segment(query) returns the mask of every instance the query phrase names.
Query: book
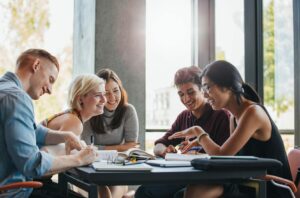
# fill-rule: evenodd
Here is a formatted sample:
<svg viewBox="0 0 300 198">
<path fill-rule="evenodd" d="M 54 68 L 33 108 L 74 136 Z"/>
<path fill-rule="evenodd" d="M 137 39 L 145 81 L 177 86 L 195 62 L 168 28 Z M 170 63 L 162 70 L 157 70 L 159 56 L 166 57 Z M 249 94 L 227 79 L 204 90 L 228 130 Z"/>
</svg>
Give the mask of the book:
<svg viewBox="0 0 300 198">
<path fill-rule="evenodd" d="M 171 153 L 167 153 L 165 156 L 165 160 L 168 161 L 190 161 L 197 158 L 209 158 L 211 157 L 207 154 L 185 154 Z"/>
<path fill-rule="evenodd" d="M 155 159 L 155 156 L 149 153 L 148 153 L 145 151 L 138 148 L 132 148 L 130 149 L 126 150 L 128 151 L 120 152 L 118 153 L 118 157 L 120 157 L 126 159 L 135 158 L 137 160 L 142 160 Z"/>
<path fill-rule="evenodd" d="M 109 161 L 113 161 L 117 158 L 118 154 L 118 151 L 116 150 L 97 150 L 97 154 L 98 154 L 96 161 L 100 161 L 104 160 Z"/>
<path fill-rule="evenodd" d="M 150 160 L 146 161 L 146 163 L 152 166 L 167 167 L 191 167 L 191 162 L 189 161 L 167 161 L 163 159 L 158 159 L 156 160 Z"/>
<path fill-rule="evenodd" d="M 136 171 L 143 171 L 149 172 L 153 169 L 152 168 L 150 165 L 143 163 L 139 163 L 139 162 L 134 164 L 134 163 L 129 165 L 125 165 L 115 164 L 104 162 L 94 162 L 93 164 L 92 162 L 92 167 L 97 171 L 110 172 L 108 171 L 115 172 L 119 172 Z"/>
</svg>

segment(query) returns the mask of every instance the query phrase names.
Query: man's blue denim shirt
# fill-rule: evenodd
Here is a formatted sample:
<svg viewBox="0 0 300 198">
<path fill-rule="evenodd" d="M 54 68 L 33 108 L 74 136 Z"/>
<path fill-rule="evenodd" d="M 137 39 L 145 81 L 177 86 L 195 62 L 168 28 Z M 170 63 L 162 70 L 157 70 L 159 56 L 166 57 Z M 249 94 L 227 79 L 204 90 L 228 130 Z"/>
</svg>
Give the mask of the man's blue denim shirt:
<svg viewBox="0 0 300 198">
<path fill-rule="evenodd" d="M 15 74 L 8 71 L 0 80 L 0 186 L 10 183 L 20 181 L 25 181 L 42 176 L 48 171 L 52 165 L 53 157 L 45 152 L 39 150 L 39 146 L 44 145 L 46 136 L 48 129 L 40 125 L 35 124 L 33 104 L 29 95 L 23 90 L 21 82 Z M 19 194 L 19 196 L 28 197 L 33 189 L 22 189 Z"/>
</svg>

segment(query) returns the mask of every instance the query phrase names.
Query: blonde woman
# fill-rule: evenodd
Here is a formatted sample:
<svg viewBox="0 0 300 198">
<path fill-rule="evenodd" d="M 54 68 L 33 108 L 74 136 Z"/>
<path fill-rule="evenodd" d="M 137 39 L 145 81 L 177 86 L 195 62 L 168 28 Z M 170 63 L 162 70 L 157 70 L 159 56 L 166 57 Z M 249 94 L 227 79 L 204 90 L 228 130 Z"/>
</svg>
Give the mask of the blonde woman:
<svg viewBox="0 0 300 198">
<path fill-rule="evenodd" d="M 54 130 L 58 130 L 71 131 L 80 138 L 83 128 L 83 124 L 87 121 L 92 117 L 103 113 L 105 102 L 106 104 L 105 89 L 105 81 L 101 78 L 96 75 L 92 74 L 84 74 L 76 77 L 71 84 L 69 89 L 68 96 L 68 109 L 64 111 L 54 115 L 42 121 L 42 124 L 47 127 Z M 62 155 L 66 153 L 69 154 L 71 151 L 65 149 L 64 143 L 59 145 L 56 145 L 44 147 L 43 150 L 44 150 L 55 155 Z M 99 193 L 101 197 L 111 197 L 111 193 L 107 186 L 99 186 Z M 48 179 L 42 183 L 53 183 Z M 82 142 L 83 146 L 85 146 L 85 142 Z"/>
<path fill-rule="evenodd" d="M 42 124 L 47 127 L 54 130 L 61 130 L 72 131 L 79 138 L 82 132 L 83 128 L 83 123 L 90 119 L 92 117 L 103 113 L 104 106 L 106 102 L 105 93 L 105 81 L 97 76 L 93 74 L 78 75 L 73 81 L 70 86 L 68 94 L 68 109 L 64 111 L 54 115 L 42 121 Z M 58 155 L 64 154 L 64 146 L 63 144 L 59 146 L 56 145 L 52 147 L 50 146 L 42 148 L 50 153 Z M 71 152 L 66 150 L 66 154 Z"/>
<path fill-rule="evenodd" d="M 122 84 L 121 80 L 118 76 L 113 70 L 106 68 L 107 69 L 102 69 L 97 72 L 97 77 L 104 79 L 106 82 L 105 88 L 106 96 L 107 101 L 104 108 L 104 113 L 100 115 L 94 117 L 84 124 L 83 132 L 81 137 L 88 145 L 91 140 L 91 136 L 95 137 L 95 146 L 102 150 L 112 150 L 125 151 L 138 145 L 137 141 L 138 137 L 138 130 L 139 126 L 137 114 L 134 106 L 128 103 L 128 99 L 126 91 Z M 111 193 L 114 198 L 120 198 L 124 196 L 124 195 L 129 196 L 132 192 L 132 191 L 128 193 L 128 186 L 109 186 Z"/>
</svg>

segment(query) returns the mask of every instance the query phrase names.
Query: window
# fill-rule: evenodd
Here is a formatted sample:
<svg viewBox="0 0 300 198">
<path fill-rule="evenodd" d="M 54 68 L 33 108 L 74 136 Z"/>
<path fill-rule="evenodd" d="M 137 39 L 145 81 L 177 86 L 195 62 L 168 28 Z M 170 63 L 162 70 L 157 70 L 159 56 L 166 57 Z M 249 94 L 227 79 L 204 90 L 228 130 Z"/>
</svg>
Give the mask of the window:
<svg viewBox="0 0 300 198">
<path fill-rule="evenodd" d="M 192 15 L 191 1 L 173 0 L 148 0 L 146 3 L 146 91 L 146 129 L 168 129 L 174 121 L 176 117 L 184 108 L 179 99 L 176 88 L 173 85 L 174 74 L 179 68 L 192 65 L 192 41 L 191 37 L 192 33 L 192 23 L 191 19 Z"/>
<path fill-rule="evenodd" d="M 290 133 L 294 131 L 294 118 L 295 120 L 294 111 L 294 57 L 293 12 L 293 1 L 291 0 L 282 1 L 278 0 L 263 0 L 263 29 L 264 61 L 264 103 L 281 132 L 286 133 Z M 284 135 L 283 137 L 286 148 L 292 147 L 294 146 L 293 139 L 293 135 Z"/>
<path fill-rule="evenodd" d="M 294 71 L 293 30 L 293 1 L 291 0 L 284 1 L 276 0 L 264 0 L 263 4 L 264 8 L 263 14 L 264 20 L 263 32 L 264 38 L 264 102 L 279 128 L 283 130 L 293 130 L 294 128 L 294 102 Z"/>
<path fill-rule="evenodd" d="M 34 102 L 35 108 L 36 120 L 40 121 L 53 114 L 63 110 L 66 102 L 68 86 L 71 80 L 72 70 L 72 49 L 73 21 L 73 0 L 60 1 L 58 0 L 45 1 L 35 0 L 18 0 L 14 1 L 1 1 L 0 6 L 1 19 L 0 28 L 0 51 L 1 55 L 0 60 L 0 75 L 4 74 L 7 71 L 14 71 L 15 63 L 17 56 L 23 51 L 29 48 L 43 48 L 50 52 L 57 57 L 61 65 L 60 73 L 53 89 L 53 94 L 44 96 L 38 101 Z"/>
<path fill-rule="evenodd" d="M 216 60 L 225 60 L 231 62 L 235 66 L 236 66 L 244 79 L 245 74 L 244 69 L 245 64 L 244 61 L 244 52 L 245 54 L 244 47 L 244 0 L 233 0 L 229 1 L 220 0 L 216 0 L 215 3 L 215 50 Z"/>
</svg>

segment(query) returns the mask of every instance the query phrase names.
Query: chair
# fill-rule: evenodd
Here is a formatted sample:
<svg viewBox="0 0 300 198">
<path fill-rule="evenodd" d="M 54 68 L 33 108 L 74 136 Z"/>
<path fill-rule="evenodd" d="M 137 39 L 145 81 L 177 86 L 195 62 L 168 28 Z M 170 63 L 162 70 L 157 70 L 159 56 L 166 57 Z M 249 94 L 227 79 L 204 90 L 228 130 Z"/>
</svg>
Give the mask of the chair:
<svg viewBox="0 0 300 198">
<path fill-rule="evenodd" d="M 276 186 L 277 186 L 288 189 L 290 190 L 292 197 L 299 198 L 300 198 L 300 187 L 299 183 L 300 175 L 300 169 L 299 171 L 300 165 L 300 150 L 298 149 L 292 149 L 288 154 L 288 160 L 292 176 L 293 181 L 288 180 L 283 178 L 272 175 L 266 175 L 264 178 L 265 180 L 270 181 Z"/>
<path fill-rule="evenodd" d="M 292 175 L 293 180 L 298 190 L 295 194 L 295 196 L 296 198 L 300 198 L 300 189 L 299 180 L 300 174 L 299 170 L 300 166 L 300 150 L 298 149 L 292 149 L 288 154 L 288 159 Z"/>
<path fill-rule="evenodd" d="M 44 185 L 40 182 L 36 181 L 27 181 L 23 182 L 17 182 L 5 185 L 4 186 L 0 186 L 0 194 L 1 194 L 8 190 L 19 188 L 39 188 L 43 186 Z"/>
</svg>

